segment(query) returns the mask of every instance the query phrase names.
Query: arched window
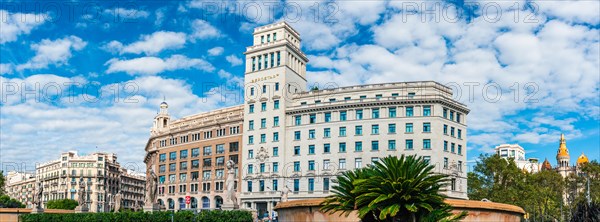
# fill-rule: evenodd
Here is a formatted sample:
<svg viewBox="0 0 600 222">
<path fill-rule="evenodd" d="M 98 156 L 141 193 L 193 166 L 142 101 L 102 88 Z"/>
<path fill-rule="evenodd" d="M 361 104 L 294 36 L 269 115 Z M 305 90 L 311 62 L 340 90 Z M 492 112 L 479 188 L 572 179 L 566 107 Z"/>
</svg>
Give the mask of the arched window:
<svg viewBox="0 0 600 222">
<path fill-rule="evenodd" d="M 178 198 L 179 209 L 185 209 L 186 205 L 184 198 Z"/>
<path fill-rule="evenodd" d="M 175 207 L 175 203 L 173 199 L 169 198 L 168 201 L 168 209 L 174 209 Z"/>
<path fill-rule="evenodd" d="M 203 209 L 207 209 L 210 208 L 210 201 L 208 197 L 203 197 L 201 198 L 202 202 L 202 207 Z"/>
<path fill-rule="evenodd" d="M 219 196 L 215 196 L 216 209 L 217 208 L 221 208 L 221 206 L 223 203 L 223 198 Z"/>
<path fill-rule="evenodd" d="M 196 209 L 197 207 L 197 199 L 195 197 L 191 197 L 190 204 L 190 205 L 192 209 Z"/>
</svg>

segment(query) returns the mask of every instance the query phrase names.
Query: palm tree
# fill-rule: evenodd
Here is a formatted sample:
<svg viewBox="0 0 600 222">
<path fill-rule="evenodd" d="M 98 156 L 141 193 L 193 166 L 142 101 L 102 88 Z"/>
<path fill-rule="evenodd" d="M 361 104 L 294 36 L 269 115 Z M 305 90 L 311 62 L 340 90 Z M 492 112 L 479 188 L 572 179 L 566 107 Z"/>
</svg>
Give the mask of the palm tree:
<svg viewBox="0 0 600 222">
<path fill-rule="evenodd" d="M 341 212 L 348 216 L 352 211 L 356 210 L 360 218 L 364 221 L 456 221 L 465 217 L 467 212 L 452 216 L 450 206 L 444 202 L 445 196 L 439 193 L 449 180 L 446 175 L 436 174 L 432 172 L 434 168 L 422 159 L 415 156 L 402 156 L 400 158 L 391 156 L 384 158 L 368 167 L 346 172 L 337 177 L 338 185 L 332 187 L 333 194 L 325 199 L 321 209 L 327 213 Z"/>
</svg>

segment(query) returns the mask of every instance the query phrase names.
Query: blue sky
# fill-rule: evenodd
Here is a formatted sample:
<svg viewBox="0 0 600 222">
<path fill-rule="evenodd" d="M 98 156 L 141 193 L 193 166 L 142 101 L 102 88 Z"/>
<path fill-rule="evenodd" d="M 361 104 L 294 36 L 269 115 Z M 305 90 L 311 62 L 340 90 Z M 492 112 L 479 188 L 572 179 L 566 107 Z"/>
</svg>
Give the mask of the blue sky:
<svg viewBox="0 0 600 222">
<path fill-rule="evenodd" d="M 560 134 L 565 133 L 573 162 L 583 151 L 592 159 L 600 159 L 600 36 L 600 1 L 560 1 L 541 2 L 519 1 L 435 1 L 293 1 L 268 3 L 249 1 L 153 1 L 149 3 L 123 2 L 38 2 L 16 3 L 3 1 L 1 6 L 0 51 L 1 108 L 0 113 L 0 161 L 4 170 L 32 170 L 35 163 L 57 158 L 60 151 L 75 150 L 86 153 L 98 151 L 116 152 L 122 163 L 142 169 L 143 151 L 158 104 L 166 97 L 172 114 L 176 118 L 221 107 L 240 104 L 241 89 L 234 88 L 243 80 L 243 53 L 250 44 L 252 28 L 284 19 L 301 33 L 303 49 L 310 59 L 307 76 L 311 84 L 333 83 L 340 86 L 398 81 L 434 80 L 456 88 L 455 95 L 472 110 L 468 117 L 468 159 L 473 160 L 482 153 L 488 153 L 499 143 L 518 143 L 526 149 L 530 157 L 547 158 L 554 164 Z"/>
</svg>

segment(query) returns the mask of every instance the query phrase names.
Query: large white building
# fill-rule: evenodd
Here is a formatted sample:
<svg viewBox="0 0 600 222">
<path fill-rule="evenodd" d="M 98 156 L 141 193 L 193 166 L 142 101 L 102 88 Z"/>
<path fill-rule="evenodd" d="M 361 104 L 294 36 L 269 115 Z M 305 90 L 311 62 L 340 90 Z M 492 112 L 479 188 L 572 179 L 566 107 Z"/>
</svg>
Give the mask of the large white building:
<svg viewBox="0 0 600 222">
<path fill-rule="evenodd" d="M 452 99 L 452 92 L 450 88 L 432 81 L 376 84 L 307 91 L 306 66 L 308 59 L 301 49 L 300 34 L 284 21 L 256 28 L 253 34 L 253 45 L 246 49 L 245 92 L 242 155 L 243 170 L 240 200 L 242 207 L 256 209 L 261 216 L 266 210 L 271 211 L 273 206 L 281 199 L 281 190 L 290 189 L 289 199 L 302 199 L 328 196 L 335 176 L 344 171 L 362 167 L 389 155 L 415 155 L 422 156 L 436 166 L 435 172 L 451 175 L 452 181 L 446 194 L 452 198 L 467 198 L 466 162 L 467 128 L 466 116 L 469 111 L 466 106 Z"/>
<path fill-rule="evenodd" d="M 535 173 L 540 171 L 542 166 L 537 158 L 526 158 L 526 153 L 525 149 L 518 144 L 502 144 L 495 147 L 496 153 L 501 157 L 505 159 L 513 159 L 515 162 L 518 168 L 531 173 Z"/>
</svg>

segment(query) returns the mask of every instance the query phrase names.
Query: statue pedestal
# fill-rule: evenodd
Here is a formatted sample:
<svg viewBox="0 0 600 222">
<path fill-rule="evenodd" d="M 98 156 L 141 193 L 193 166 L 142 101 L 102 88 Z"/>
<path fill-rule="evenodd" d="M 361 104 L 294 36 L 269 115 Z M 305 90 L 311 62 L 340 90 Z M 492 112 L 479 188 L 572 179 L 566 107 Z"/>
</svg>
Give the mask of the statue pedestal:
<svg viewBox="0 0 600 222">
<path fill-rule="evenodd" d="M 89 208 L 88 210 L 87 206 L 83 205 L 85 206 L 77 206 L 75 209 L 75 213 L 85 213 L 89 212 Z"/>
<path fill-rule="evenodd" d="M 228 202 L 224 203 L 221 205 L 221 209 L 224 210 L 232 210 L 240 208 L 238 207 L 240 206 L 233 204 L 235 203 L 226 203 Z"/>
<path fill-rule="evenodd" d="M 42 208 L 40 208 L 36 206 L 33 208 L 32 207 L 31 214 L 36 214 L 45 212 L 44 211 L 44 209 Z"/>
<path fill-rule="evenodd" d="M 146 212 L 151 212 L 160 211 L 160 205 L 158 204 L 153 204 L 151 205 L 146 205 L 143 207 L 143 211 Z"/>
</svg>

